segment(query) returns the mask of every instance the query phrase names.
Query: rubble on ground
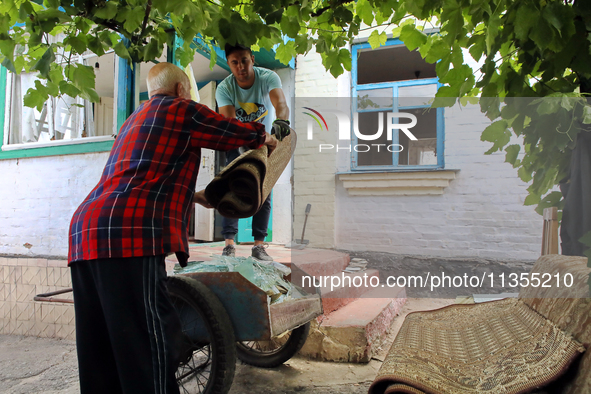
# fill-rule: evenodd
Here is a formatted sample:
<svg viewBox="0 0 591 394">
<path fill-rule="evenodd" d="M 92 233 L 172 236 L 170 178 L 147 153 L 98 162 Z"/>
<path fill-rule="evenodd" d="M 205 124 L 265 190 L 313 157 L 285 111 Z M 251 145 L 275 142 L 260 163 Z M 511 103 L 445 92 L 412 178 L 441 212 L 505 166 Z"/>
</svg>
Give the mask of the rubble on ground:
<svg viewBox="0 0 591 394">
<path fill-rule="evenodd" d="M 275 262 L 263 262 L 250 257 L 212 256 L 212 260 L 208 261 L 190 261 L 187 266 L 183 268 L 177 264 L 174 269 L 174 274 L 181 274 L 203 272 L 237 272 L 260 289 L 266 292 L 271 299 L 271 304 L 274 304 L 293 299 L 301 298 L 305 295 L 295 287 L 287 280 L 283 278 L 291 273 L 291 269 L 283 264 Z"/>
</svg>

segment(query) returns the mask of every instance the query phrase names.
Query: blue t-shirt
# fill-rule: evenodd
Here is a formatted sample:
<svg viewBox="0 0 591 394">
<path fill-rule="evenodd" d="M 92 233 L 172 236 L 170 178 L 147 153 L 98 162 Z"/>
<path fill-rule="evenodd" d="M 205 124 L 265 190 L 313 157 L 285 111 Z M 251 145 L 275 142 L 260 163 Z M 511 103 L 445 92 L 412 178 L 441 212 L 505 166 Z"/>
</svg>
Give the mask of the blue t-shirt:
<svg viewBox="0 0 591 394">
<path fill-rule="evenodd" d="M 216 92 L 216 100 L 219 107 L 231 105 L 235 108 L 237 119 L 243 122 L 256 122 L 264 124 L 267 132 L 271 131 L 273 121 L 275 117 L 274 109 L 269 96 L 269 92 L 274 89 L 282 87 L 280 77 L 274 72 L 267 69 L 257 67 L 253 67 L 255 75 L 255 83 L 248 89 L 244 89 L 239 86 L 233 74 L 225 78 L 218 86 Z"/>
</svg>

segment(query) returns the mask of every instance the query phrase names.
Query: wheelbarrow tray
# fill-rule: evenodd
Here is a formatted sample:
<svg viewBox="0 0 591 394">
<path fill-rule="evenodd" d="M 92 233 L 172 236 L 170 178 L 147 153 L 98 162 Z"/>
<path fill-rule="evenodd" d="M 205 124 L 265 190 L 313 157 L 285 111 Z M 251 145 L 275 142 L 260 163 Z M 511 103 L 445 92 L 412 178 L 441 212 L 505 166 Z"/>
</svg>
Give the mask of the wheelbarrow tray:
<svg viewBox="0 0 591 394">
<path fill-rule="evenodd" d="M 229 315 L 237 341 L 258 341 L 269 340 L 306 323 L 323 313 L 321 299 L 319 294 L 310 294 L 300 298 L 288 300 L 279 303 L 271 304 L 270 298 L 266 293 L 237 272 L 197 272 L 195 273 L 180 273 L 175 275 L 188 277 L 199 281 L 208 287 L 219 299 Z"/>
</svg>

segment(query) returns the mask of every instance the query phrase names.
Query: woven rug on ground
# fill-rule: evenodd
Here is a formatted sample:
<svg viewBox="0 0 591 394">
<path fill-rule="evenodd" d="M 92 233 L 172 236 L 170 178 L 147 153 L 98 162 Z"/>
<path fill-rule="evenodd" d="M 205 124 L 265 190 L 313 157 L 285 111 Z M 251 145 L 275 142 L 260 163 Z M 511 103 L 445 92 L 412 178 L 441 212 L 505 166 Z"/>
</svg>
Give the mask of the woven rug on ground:
<svg viewBox="0 0 591 394">
<path fill-rule="evenodd" d="M 209 203 L 217 209 L 222 216 L 229 218 L 247 218 L 253 216 L 260 208 L 289 162 L 296 147 L 297 139 L 296 132 L 292 129 L 290 134 L 278 143 L 277 148 L 267 158 L 267 146 L 247 151 L 226 166 L 207 186 L 205 190 L 205 196 Z"/>
<path fill-rule="evenodd" d="M 508 394 L 525 393 L 549 383 L 564 373 L 573 360 L 586 349 L 582 345 L 518 299 L 506 299 L 498 301 L 469 305 L 452 305 L 438 310 L 412 313 L 407 316 L 376 378 L 369 390 L 369 394 L 418 393 L 464 394 L 483 393 Z"/>
</svg>

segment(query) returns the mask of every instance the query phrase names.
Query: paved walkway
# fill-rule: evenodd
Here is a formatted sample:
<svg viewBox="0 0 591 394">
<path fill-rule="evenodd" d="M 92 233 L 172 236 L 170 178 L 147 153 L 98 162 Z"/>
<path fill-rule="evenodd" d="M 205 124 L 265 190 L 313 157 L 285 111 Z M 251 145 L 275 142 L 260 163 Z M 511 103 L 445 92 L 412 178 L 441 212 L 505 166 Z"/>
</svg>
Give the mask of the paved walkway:
<svg viewBox="0 0 591 394">
<path fill-rule="evenodd" d="M 283 245 L 273 244 L 268 244 L 267 253 L 273 257 L 275 261 L 283 263 L 288 263 L 292 262 L 292 256 L 301 256 L 316 253 L 320 251 L 327 251 L 322 249 L 317 249 L 305 248 L 300 250 L 287 248 Z M 221 255 L 224 245 L 224 241 L 219 242 L 205 243 L 195 243 L 189 244 L 190 254 L 190 261 L 206 261 L 211 260 L 211 255 Z M 251 249 L 254 244 L 240 244 L 236 246 L 236 257 L 247 257 L 251 255 Z M 332 252 L 336 254 L 340 252 Z"/>
<path fill-rule="evenodd" d="M 266 252 L 277 262 L 284 263 L 300 262 L 314 260 L 334 258 L 336 256 L 345 256 L 344 253 L 323 249 L 304 248 L 300 250 L 287 248 L 283 245 L 269 244 Z M 189 244 L 190 254 L 189 261 L 208 261 L 212 259 L 212 255 L 221 255 L 224 247 L 224 241 L 219 242 L 205 243 L 195 243 Z M 252 244 L 236 245 L 236 257 L 247 257 L 251 255 Z M 169 270 L 177 261 L 175 255 L 171 255 L 166 259 Z"/>
<path fill-rule="evenodd" d="M 409 299 L 400 316 L 396 318 L 390 330 L 390 334 L 378 355 L 367 364 L 353 364 L 312 361 L 296 357 L 279 367 L 272 369 L 261 369 L 238 363 L 235 379 L 229 394 L 366 394 L 369 386 L 377 374 L 383 360 L 406 314 L 412 311 L 433 309 L 448 305 L 453 300 L 423 299 Z M 75 345 L 73 341 L 5 335 L 0 335 L 0 393 L 11 394 L 29 394 L 33 393 L 58 394 L 79 394 Z"/>
</svg>

